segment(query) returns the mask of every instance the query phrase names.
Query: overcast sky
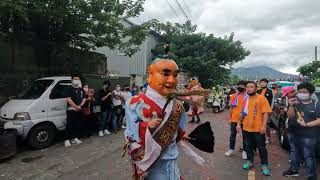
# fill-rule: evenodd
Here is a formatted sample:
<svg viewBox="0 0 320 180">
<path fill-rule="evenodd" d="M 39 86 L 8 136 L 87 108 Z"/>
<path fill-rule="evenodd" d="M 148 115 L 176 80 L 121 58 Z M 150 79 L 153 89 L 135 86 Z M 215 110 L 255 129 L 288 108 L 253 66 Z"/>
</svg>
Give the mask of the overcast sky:
<svg viewBox="0 0 320 180">
<path fill-rule="evenodd" d="M 178 1 L 193 23 L 198 26 L 198 31 L 209 33 L 219 36 L 229 35 L 231 32 L 235 32 L 235 39 L 242 41 L 245 47 L 251 51 L 251 55 L 242 62 L 237 64 L 236 67 L 263 65 L 267 65 L 284 72 L 292 73 L 296 73 L 296 68 L 314 59 L 314 46 L 318 44 L 320 52 L 320 0 L 244 0 L 146 0 L 145 9 L 140 20 L 155 18 L 161 21 L 184 22 L 186 18 L 182 14 L 179 9 L 176 1 Z"/>
</svg>

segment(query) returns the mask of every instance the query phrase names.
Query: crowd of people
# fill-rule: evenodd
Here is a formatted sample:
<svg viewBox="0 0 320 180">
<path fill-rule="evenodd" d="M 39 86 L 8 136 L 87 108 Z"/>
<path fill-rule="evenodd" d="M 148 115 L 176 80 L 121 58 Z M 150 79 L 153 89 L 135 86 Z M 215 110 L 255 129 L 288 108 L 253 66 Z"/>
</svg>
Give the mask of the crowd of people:
<svg viewBox="0 0 320 180">
<path fill-rule="evenodd" d="M 86 137 L 90 138 L 93 133 L 97 132 L 100 137 L 114 133 L 121 130 L 121 128 L 125 129 L 125 109 L 124 109 L 126 100 L 137 94 L 146 92 L 143 87 L 139 89 L 136 85 L 133 86 L 125 85 L 123 91 L 118 83 L 113 90 L 111 87 L 111 83 L 107 80 L 103 82 L 102 88 L 96 95 L 94 89 L 90 88 L 89 84 L 81 82 L 80 75 L 74 74 L 76 75 L 72 75 L 72 86 L 66 91 L 67 103 L 67 117 L 66 128 L 65 147 L 69 147 L 73 144 L 82 144 L 80 137 Z"/>
<path fill-rule="evenodd" d="M 270 129 L 268 126 L 270 119 L 270 115 L 277 99 L 282 99 L 278 103 L 285 108 L 282 109 L 288 118 L 288 139 L 290 146 L 290 165 L 289 169 L 283 172 L 283 176 L 299 176 L 299 168 L 304 161 L 308 180 L 317 180 L 316 165 L 316 152 L 317 138 L 320 128 L 320 103 L 311 97 L 315 90 L 314 85 L 308 82 L 303 82 L 296 88 L 292 86 L 280 88 L 277 84 L 273 84 L 271 89 L 268 88 L 268 79 L 261 79 L 259 84 L 252 81 L 241 81 L 237 83 L 237 90 L 230 98 L 229 104 L 230 108 L 230 115 L 229 119 L 230 129 L 230 133 L 229 150 L 224 154 L 228 157 L 234 153 L 236 141 L 237 133 L 242 133 L 242 144 L 243 148 L 242 157 L 245 161 L 242 168 L 248 170 L 254 165 L 254 157 L 257 150 L 260 156 L 262 173 L 266 176 L 272 175 L 269 168 L 268 155 L 266 144 L 271 142 L 270 135 Z"/>
<path fill-rule="evenodd" d="M 320 130 L 320 103 L 310 97 L 314 93 L 315 88 L 311 83 L 305 82 L 298 85 L 296 90 L 293 86 L 281 88 L 277 84 L 273 84 L 271 89 L 268 88 L 268 79 L 261 79 L 259 84 L 252 81 L 239 81 L 234 92 L 229 99 L 230 114 L 229 119 L 230 131 L 229 150 L 224 154 L 228 157 L 232 155 L 235 151 L 236 139 L 238 133 L 242 133 L 242 157 L 245 161 L 242 168 L 248 171 L 254 164 L 255 153 L 259 152 L 261 163 L 262 174 L 269 177 L 271 174 L 269 167 L 267 144 L 271 142 L 270 129 L 268 125 L 270 121 L 270 115 L 274 106 L 276 101 L 284 107 L 284 111 L 289 119 L 288 128 L 288 138 L 291 150 L 290 161 L 291 161 L 289 169 L 282 173 L 285 176 L 298 176 L 301 164 L 304 162 L 309 180 L 314 180 L 317 178 L 316 169 L 316 148 L 318 131 Z M 120 84 L 116 84 L 114 90 L 111 89 L 111 84 L 108 80 L 104 81 L 102 88 L 96 96 L 93 88 L 92 90 L 86 82 L 82 84 L 79 75 L 72 75 L 72 87 L 66 92 L 67 102 L 67 117 L 65 147 L 81 143 L 80 137 L 85 136 L 90 137 L 92 132 L 98 132 L 98 136 L 103 136 L 115 133 L 125 126 L 125 110 L 126 100 L 134 96 L 145 92 L 146 88 L 126 85 L 122 92 Z M 183 100 L 184 107 L 192 118 L 190 122 L 200 122 L 200 114 L 203 110 L 204 98 L 199 96 L 190 96 Z M 201 85 L 196 78 L 192 78 L 189 82 L 184 91 L 193 91 L 202 89 Z M 98 101 L 100 105 L 100 117 L 97 119 L 93 105 Z M 94 122 L 98 122 L 98 129 L 97 129 Z"/>
</svg>

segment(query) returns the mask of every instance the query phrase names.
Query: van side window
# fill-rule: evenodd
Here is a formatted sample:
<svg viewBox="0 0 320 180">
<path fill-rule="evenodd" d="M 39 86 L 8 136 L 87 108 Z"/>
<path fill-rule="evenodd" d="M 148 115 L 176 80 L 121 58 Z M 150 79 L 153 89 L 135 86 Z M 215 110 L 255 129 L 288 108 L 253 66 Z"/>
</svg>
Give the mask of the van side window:
<svg viewBox="0 0 320 180">
<path fill-rule="evenodd" d="M 69 80 L 61 80 L 63 81 L 59 81 L 52 90 L 49 97 L 51 99 L 57 99 L 66 98 L 65 93 L 68 88 L 70 88 L 71 84 L 71 81 Z"/>
</svg>

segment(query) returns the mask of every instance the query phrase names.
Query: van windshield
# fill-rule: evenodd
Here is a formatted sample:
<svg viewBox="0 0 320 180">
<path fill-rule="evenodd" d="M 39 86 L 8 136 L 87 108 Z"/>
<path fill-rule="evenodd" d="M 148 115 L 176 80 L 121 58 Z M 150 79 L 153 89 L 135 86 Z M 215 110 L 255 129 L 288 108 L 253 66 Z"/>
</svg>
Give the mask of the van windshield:
<svg viewBox="0 0 320 180">
<path fill-rule="evenodd" d="M 36 80 L 28 87 L 17 96 L 17 99 L 36 99 L 40 97 L 53 82 L 55 80 Z"/>
</svg>

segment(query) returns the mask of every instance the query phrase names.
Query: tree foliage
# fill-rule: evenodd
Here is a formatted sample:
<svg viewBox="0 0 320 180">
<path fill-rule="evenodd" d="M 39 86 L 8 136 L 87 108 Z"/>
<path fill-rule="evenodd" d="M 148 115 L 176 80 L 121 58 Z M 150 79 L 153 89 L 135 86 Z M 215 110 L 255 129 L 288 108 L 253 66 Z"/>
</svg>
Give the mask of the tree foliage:
<svg viewBox="0 0 320 180">
<path fill-rule="evenodd" d="M 300 67 L 299 67 L 297 71 L 302 75 L 307 77 L 312 80 L 316 79 L 320 79 L 320 61 L 313 61 L 310 63 L 308 63 Z"/>
<path fill-rule="evenodd" d="M 184 24 L 173 24 L 168 22 L 164 24 L 162 23 L 157 26 L 156 30 L 164 36 L 164 40 L 171 43 L 171 51 L 169 54 L 169 58 L 176 60 L 180 67 L 184 70 L 190 72 L 192 76 L 197 76 L 203 85 L 210 86 L 224 83 L 230 79 L 230 70 L 226 68 L 227 65 L 231 66 L 235 63 L 241 61 L 251 53 L 243 47 L 241 41 L 233 41 L 234 34 L 233 33 L 229 36 L 225 36 L 224 38 L 216 37 L 212 34 L 207 34 L 199 32 L 196 32 L 196 26 L 192 25 L 190 21 L 188 21 Z M 160 45 L 152 51 L 156 55 L 161 55 L 164 51 L 164 45 Z"/>
<path fill-rule="evenodd" d="M 106 46 L 112 49 L 123 49 L 126 53 L 130 55 L 137 51 L 139 46 L 144 40 L 148 32 L 150 27 L 154 22 L 154 20 L 149 21 L 142 24 L 129 26 L 126 20 L 139 15 L 143 10 L 143 4 L 145 0 L 56 0 L 0 0 L 0 31 L 2 34 L 31 33 L 39 40 L 47 41 L 64 46 L 78 47 L 84 50 L 95 49 L 93 48 Z"/>
</svg>

